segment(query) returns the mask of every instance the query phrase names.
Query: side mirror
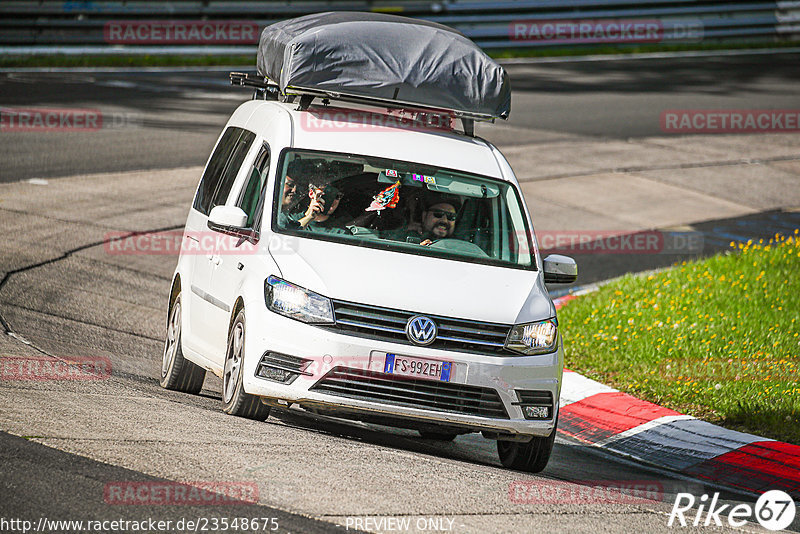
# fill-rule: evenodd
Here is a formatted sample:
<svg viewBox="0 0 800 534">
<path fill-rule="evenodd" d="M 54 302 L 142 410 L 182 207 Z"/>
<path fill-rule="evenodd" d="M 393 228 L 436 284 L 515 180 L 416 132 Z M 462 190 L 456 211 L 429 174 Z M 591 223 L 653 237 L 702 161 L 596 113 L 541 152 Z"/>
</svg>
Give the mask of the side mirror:
<svg viewBox="0 0 800 534">
<path fill-rule="evenodd" d="M 208 227 L 212 230 L 231 235 L 243 237 L 249 237 L 253 234 L 252 230 L 244 229 L 247 222 L 247 215 L 240 207 L 220 205 L 213 207 L 209 215 Z"/>
<path fill-rule="evenodd" d="M 552 254 L 543 259 L 544 273 L 544 283 L 551 283 L 565 284 L 575 282 L 577 278 L 577 265 L 574 259 L 570 257 L 556 254 Z"/>
</svg>

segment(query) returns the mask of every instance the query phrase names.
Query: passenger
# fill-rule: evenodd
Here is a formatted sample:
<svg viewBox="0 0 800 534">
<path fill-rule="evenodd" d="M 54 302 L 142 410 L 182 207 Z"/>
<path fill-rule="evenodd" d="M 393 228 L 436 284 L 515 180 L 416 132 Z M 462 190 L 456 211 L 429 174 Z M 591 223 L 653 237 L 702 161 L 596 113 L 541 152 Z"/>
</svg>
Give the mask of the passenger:
<svg viewBox="0 0 800 534">
<path fill-rule="evenodd" d="M 291 217 L 299 224 L 300 228 L 315 232 L 322 232 L 338 234 L 343 234 L 348 233 L 338 220 L 332 216 L 338 207 L 343 196 L 342 192 L 332 184 L 328 184 L 322 187 L 310 185 L 309 190 L 310 203 L 308 207 L 304 213 Z"/>
<path fill-rule="evenodd" d="M 349 234 L 340 220 L 332 216 L 338 207 L 343 195 L 333 184 L 317 185 L 312 184 L 323 184 L 330 180 L 330 166 L 322 159 L 295 159 L 288 164 L 283 187 L 280 212 L 278 214 L 278 223 L 281 228 L 306 230 L 318 232 Z M 300 206 L 304 196 L 298 192 L 307 184 L 309 192 L 308 196 L 309 200 L 308 207 L 303 211 Z"/>
<path fill-rule="evenodd" d="M 282 204 L 282 208 L 285 210 L 291 209 L 296 201 L 297 199 L 297 184 L 294 178 L 293 179 L 288 173 L 285 179 L 283 193 Z"/>
<path fill-rule="evenodd" d="M 295 160 L 289 163 L 284 181 L 281 203 L 281 210 L 278 215 L 278 223 L 281 228 L 287 228 L 295 225 L 291 219 L 290 215 L 300 200 L 297 192 L 299 179 L 302 174 L 302 167 L 301 169 L 302 160 Z"/>
</svg>

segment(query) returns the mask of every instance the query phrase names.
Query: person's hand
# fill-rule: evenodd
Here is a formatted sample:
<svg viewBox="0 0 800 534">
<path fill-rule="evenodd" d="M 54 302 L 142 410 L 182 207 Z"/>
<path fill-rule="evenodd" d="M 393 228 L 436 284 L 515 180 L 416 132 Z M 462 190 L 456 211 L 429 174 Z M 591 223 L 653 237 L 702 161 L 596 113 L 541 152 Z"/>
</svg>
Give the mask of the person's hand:
<svg viewBox="0 0 800 534">
<path fill-rule="evenodd" d="M 301 228 L 305 228 L 311 220 L 313 220 L 316 216 L 321 214 L 324 210 L 325 203 L 323 199 L 319 199 L 316 194 L 311 197 L 310 203 L 303 217 L 298 221 L 301 227 Z"/>
<path fill-rule="evenodd" d="M 305 213 L 305 215 L 312 218 L 320 214 L 324 211 L 325 201 L 321 199 L 318 199 L 315 195 L 315 197 L 311 199 L 309 206 Z"/>
<path fill-rule="evenodd" d="M 433 244 L 433 241 L 429 239 L 424 239 L 420 244 L 420 245 L 425 246 L 429 246 Z"/>
</svg>

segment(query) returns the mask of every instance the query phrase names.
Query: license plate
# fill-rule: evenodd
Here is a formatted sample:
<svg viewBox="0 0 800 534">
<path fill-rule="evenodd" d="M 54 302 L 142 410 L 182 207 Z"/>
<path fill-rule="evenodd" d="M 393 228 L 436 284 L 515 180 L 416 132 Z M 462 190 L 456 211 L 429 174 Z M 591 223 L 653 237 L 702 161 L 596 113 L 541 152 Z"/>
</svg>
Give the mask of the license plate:
<svg viewBox="0 0 800 534">
<path fill-rule="evenodd" d="M 385 373 L 408 377 L 449 382 L 452 366 L 452 362 L 447 362 L 423 359 L 391 354 L 387 354 L 386 357 L 384 371 Z"/>
</svg>

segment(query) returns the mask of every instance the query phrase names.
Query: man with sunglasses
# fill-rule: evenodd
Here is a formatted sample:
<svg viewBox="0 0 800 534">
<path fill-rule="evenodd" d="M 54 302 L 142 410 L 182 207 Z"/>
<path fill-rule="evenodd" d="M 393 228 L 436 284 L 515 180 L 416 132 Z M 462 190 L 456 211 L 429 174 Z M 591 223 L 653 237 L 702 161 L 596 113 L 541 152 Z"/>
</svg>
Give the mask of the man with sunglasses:
<svg viewBox="0 0 800 534">
<path fill-rule="evenodd" d="M 426 246 L 432 244 L 434 241 L 450 237 L 453 233 L 457 216 L 457 210 L 454 205 L 445 201 L 432 205 L 422 213 L 422 240 L 420 244 Z"/>
<path fill-rule="evenodd" d="M 458 209 L 461 205 L 459 199 L 451 195 L 431 194 L 414 201 L 422 204 L 423 210 L 420 215 L 413 215 L 419 212 L 412 206 L 409 210 L 409 219 L 406 225 L 398 229 L 386 233 L 384 238 L 427 246 L 439 240 L 451 237 L 454 231 L 457 218 Z"/>
</svg>

